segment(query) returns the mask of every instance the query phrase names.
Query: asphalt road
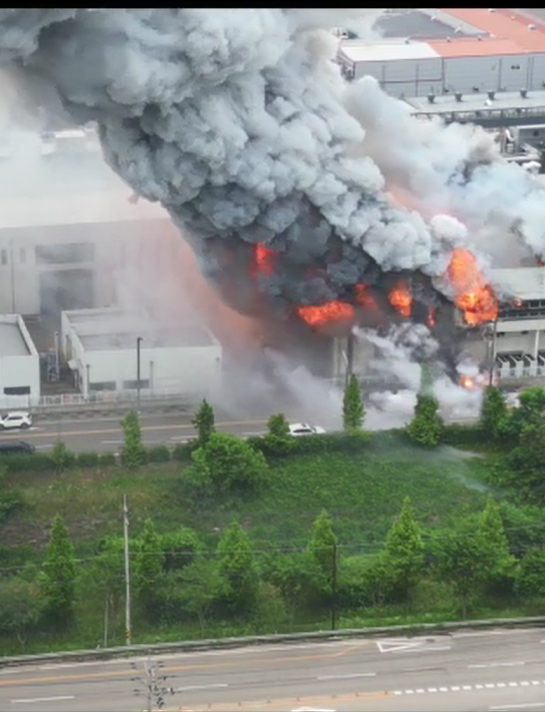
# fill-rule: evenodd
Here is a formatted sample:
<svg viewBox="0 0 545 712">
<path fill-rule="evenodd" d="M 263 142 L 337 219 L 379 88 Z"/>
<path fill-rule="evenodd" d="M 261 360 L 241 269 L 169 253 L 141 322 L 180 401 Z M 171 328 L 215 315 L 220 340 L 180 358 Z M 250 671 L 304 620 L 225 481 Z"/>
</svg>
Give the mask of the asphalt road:
<svg viewBox="0 0 545 712">
<path fill-rule="evenodd" d="M 325 712 L 480 712 L 518 710 L 545 711 L 545 630 L 461 631 L 453 635 L 389 639 L 353 639 L 320 644 L 314 643 L 245 648 L 222 651 L 178 654 L 160 657 L 168 684 L 176 693 L 167 697 L 165 709 L 201 712 L 227 712 L 242 710 L 270 712 L 315 710 Z M 146 709 L 145 700 L 134 695 L 134 672 L 126 659 L 108 662 L 41 665 L 0 669 L 0 709 L 21 712 L 133 712 Z M 144 659 L 135 659 L 140 672 L 143 668 Z"/>
<path fill-rule="evenodd" d="M 23 440 L 34 445 L 40 452 L 51 448 L 58 439 L 63 440 L 68 448 L 76 452 L 85 451 L 96 451 L 101 452 L 116 451 L 121 447 L 123 439 L 119 414 L 111 417 L 97 417 L 81 418 L 76 420 L 60 419 L 55 421 L 35 419 L 31 428 L 24 430 L 0 431 L 0 442 L 7 440 Z M 190 421 L 192 416 L 180 412 L 170 414 L 143 414 L 140 419 L 143 441 L 146 446 L 165 444 L 172 446 L 180 442 L 184 442 L 195 436 L 195 430 Z M 266 420 L 224 420 L 217 416 L 217 430 L 244 436 L 263 433 L 266 428 Z"/>
</svg>

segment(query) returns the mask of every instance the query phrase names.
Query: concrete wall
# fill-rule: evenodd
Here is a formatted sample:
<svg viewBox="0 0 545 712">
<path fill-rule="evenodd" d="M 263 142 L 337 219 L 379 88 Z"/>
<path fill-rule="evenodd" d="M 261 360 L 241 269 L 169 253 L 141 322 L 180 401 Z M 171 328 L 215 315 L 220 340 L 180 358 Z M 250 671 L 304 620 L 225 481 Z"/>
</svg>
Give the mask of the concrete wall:
<svg viewBox="0 0 545 712">
<path fill-rule="evenodd" d="M 155 255 L 160 259 L 161 251 L 155 242 L 155 251 L 148 248 L 156 236 L 165 236 L 165 225 L 171 225 L 166 215 L 164 219 L 103 223 L 86 223 L 67 225 L 18 228 L 0 228 L 0 313 L 39 314 L 42 308 L 40 289 L 41 276 L 47 273 L 58 274 L 68 270 L 88 270 L 92 272 L 93 292 L 92 303 L 80 306 L 91 308 L 110 306 L 119 298 L 119 273 L 130 265 L 134 270 L 134 281 L 141 280 L 149 271 Z M 40 264 L 37 257 L 36 249 L 44 245 L 57 245 L 66 243 L 91 244 L 93 254 L 91 259 L 83 262 L 72 262 Z"/>
<path fill-rule="evenodd" d="M 0 356 L 0 408 L 27 408 L 36 403 L 40 396 L 40 370 L 39 357 L 21 317 L 17 315 L 0 315 L 0 322 L 16 324 L 29 351 L 28 355 Z M 5 394 L 5 388 L 30 387 L 30 395 L 13 396 Z"/>
</svg>

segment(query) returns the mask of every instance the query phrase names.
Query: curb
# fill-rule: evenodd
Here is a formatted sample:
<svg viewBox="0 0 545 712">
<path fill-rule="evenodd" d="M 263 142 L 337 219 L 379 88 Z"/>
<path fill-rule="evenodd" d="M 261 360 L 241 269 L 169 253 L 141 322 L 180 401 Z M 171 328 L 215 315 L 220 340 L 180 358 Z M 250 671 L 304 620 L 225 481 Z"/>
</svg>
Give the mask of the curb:
<svg viewBox="0 0 545 712">
<path fill-rule="evenodd" d="M 394 634 L 404 634 L 409 638 L 424 632 L 450 634 L 450 631 L 496 628 L 520 628 L 545 626 L 545 616 L 534 617 L 509 619 L 494 619 L 437 623 L 406 624 L 395 626 L 388 626 L 288 634 L 279 634 L 230 638 L 194 640 L 165 643 L 133 645 L 91 650 L 84 650 L 0 658 L 0 668 L 43 663 L 97 661 L 131 657 L 138 655 L 152 655 L 164 653 L 193 652 L 228 649 L 251 646 L 287 643 L 300 643 L 308 641 L 323 642 L 348 638 L 382 637 Z"/>
</svg>

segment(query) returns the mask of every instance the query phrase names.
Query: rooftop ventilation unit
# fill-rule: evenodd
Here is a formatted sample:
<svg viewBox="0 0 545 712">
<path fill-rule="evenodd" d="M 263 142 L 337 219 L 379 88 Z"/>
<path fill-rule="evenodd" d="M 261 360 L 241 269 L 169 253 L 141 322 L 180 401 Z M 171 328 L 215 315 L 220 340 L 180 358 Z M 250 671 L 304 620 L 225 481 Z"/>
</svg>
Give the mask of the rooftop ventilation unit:
<svg viewBox="0 0 545 712">
<path fill-rule="evenodd" d="M 462 100 L 462 96 L 463 96 L 461 92 L 456 92 L 455 94 L 455 98 L 457 102 L 461 102 Z"/>
<path fill-rule="evenodd" d="M 429 93 L 427 98 L 429 103 L 432 104 L 435 102 L 435 95 L 431 93 Z"/>
<path fill-rule="evenodd" d="M 489 100 L 493 101 L 495 98 L 495 92 L 493 91 L 488 91 L 487 93 Z"/>
<path fill-rule="evenodd" d="M 530 29 L 531 31 L 536 29 L 536 25 L 532 24 L 529 24 L 528 27 L 529 31 Z"/>
<path fill-rule="evenodd" d="M 521 89 L 520 91 L 520 95 L 522 99 L 527 98 L 527 93 L 528 93 L 527 89 Z"/>
<path fill-rule="evenodd" d="M 492 13 L 496 11 L 495 10 L 494 8 L 489 8 L 488 11 Z"/>
</svg>

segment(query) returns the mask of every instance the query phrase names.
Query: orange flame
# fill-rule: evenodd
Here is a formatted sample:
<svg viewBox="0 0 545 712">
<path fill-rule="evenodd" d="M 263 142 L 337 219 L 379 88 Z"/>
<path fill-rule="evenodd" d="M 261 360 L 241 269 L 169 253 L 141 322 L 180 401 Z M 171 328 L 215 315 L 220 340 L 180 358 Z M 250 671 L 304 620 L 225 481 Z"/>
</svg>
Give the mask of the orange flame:
<svg viewBox="0 0 545 712">
<path fill-rule="evenodd" d="M 473 378 L 469 376 L 465 375 L 460 375 L 459 380 L 459 384 L 462 388 L 469 389 L 473 389 L 475 385 L 475 382 Z"/>
<path fill-rule="evenodd" d="M 301 306 L 297 308 L 297 313 L 301 319 L 311 326 L 317 326 L 329 323 L 336 323 L 346 321 L 353 321 L 355 314 L 353 306 L 347 303 L 339 301 L 331 301 L 319 306 Z"/>
<path fill-rule="evenodd" d="M 404 282 L 400 281 L 397 285 L 396 288 L 391 291 L 388 297 L 390 304 L 401 314 L 405 317 L 409 317 L 411 315 L 412 303 L 412 296 L 407 286 Z"/>
<path fill-rule="evenodd" d="M 457 307 L 463 311 L 464 320 L 468 325 L 473 326 L 495 320 L 498 313 L 498 304 L 492 289 L 486 283 L 481 273 L 474 255 L 466 249 L 458 248 L 452 252 L 448 269 L 448 277 L 455 291 L 454 300 Z"/>
<path fill-rule="evenodd" d="M 254 265 L 252 273 L 254 277 L 258 274 L 270 274 L 274 271 L 273 258 L 276 253 L 271 249 L 260 243 L 255 245 L 254 260 Z"/>
<path fill-rule="evenodd" d="M 364 284 L 355 284 L 355 294 L 356 300 L 360 306 L 367 308 L 371 308 L 377 306 L 376 301 L 373 296 L 369 293 L 369 289 L 368 285 Z"/>
</svg>

